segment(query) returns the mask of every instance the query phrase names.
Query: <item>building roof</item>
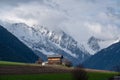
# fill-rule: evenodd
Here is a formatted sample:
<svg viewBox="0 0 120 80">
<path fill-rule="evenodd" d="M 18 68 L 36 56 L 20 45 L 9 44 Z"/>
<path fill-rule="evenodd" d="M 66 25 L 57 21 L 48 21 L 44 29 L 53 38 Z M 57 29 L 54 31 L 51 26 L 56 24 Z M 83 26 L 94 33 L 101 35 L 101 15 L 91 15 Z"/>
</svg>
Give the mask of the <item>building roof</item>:
<svg viewBox="0 0 120 80">
<path fill-rule="evenodd" d="M 53 58 L 57 57 L 62 58 L 62 55 L 56 54 L 52 55 L 49 55 L 46 57 L 51 58 L 52 58 L 55 57 Z"/>
</svg>

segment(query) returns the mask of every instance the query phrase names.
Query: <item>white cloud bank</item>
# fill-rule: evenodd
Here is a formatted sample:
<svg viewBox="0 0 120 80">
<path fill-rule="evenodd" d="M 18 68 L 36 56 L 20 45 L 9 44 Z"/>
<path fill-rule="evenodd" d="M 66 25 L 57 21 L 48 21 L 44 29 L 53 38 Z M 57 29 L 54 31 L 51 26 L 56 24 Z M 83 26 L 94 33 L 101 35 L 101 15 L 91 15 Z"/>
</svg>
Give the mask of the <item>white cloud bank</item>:
<svg viewBox="0 0 120 80">
<path fill-rule="evenodd" d="M 25 23 L 30 25 L 37 24 L 45 26 L 51 28 L 58 28 L 62 29 L 66 31 L 73 36 L 76 40 L 80 42 L 80 43 L 86 41 L 90 36 L 94 36 L 107 39 L 111 39 L 115 37 L 120 37 L 120 0 L 78 0 L 26 0 L 28 1 L 20 0 L 18 3 L 18 0 L 1 0 L 0 7 L 0 19 L 4 21 L 13 22 L 25 22 Z"/>
</svg>

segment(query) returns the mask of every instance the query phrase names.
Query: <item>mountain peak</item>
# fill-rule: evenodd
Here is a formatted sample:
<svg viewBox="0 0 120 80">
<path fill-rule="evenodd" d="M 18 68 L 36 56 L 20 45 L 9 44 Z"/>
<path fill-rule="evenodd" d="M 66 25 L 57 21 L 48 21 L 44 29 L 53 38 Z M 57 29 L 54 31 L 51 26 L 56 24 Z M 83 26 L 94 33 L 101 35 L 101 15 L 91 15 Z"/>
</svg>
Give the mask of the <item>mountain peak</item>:
<svg viewBox="0 0 120 80">
<path fill-rule="evenodd" d="M 95 36 L 91 36 L 88 40 L 87 44 L 90 49 L 91 50 L 95 53 L 96 53 L 101 50 L 108 47 L 113 44 L 119 42 L 120 40 L 117 36 L 117 39 L 116 37 L 111 39 L 104 39 L 96 38 Z"/>
<path fill-rule="evenodd" d="M 100 49 L 99 43 L 97 42 L 101 41 L 103 41 L 99 39 L 94 37 L 93 35 L 92 37 L 90 37 L 87 43 L 91 49 L 95 51 L 99 51 Z"/>
</svg>

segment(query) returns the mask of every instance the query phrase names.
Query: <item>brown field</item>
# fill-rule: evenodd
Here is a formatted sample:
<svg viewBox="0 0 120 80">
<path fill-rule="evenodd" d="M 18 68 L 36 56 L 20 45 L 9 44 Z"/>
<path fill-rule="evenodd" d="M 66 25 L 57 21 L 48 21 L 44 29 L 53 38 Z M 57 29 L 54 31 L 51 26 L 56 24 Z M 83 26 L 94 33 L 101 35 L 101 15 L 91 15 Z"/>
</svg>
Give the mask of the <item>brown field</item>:
<svg viewBox="0 0 120 80">
<path fill-rule="evenodd" d="M 4 75 L 13 74 L 39 74 L 43 73 L 41 74 L 46 73 L 61 73 L 70 72 L 73 70 L 71 69 L 62 68 L 58 67 L 48 66 L 0 66 L 0 75 Z"/>
<path fill-rule="evenodd" d="M 36 74 L 51 73 L 68 73 L 73 71 L 75 69 L 71 68 L 64 67 L 58 66 L 36 66 L 32 65 L 34 66 L 30 65 L 26 66 L 28 65 L 23 65 L 21 66 L 17 65 L 15 66 L 0 66 L 0 75 L 4 75 L 19 74 Z M 84 69 L 88 72 L 106 72 L 104 73 L 108 72 L 109 73 L 110 72 L 111 74 L 111 71 L 98 70 L 90 69 Z"/>
<path fill-rule="evenodd" d="M 24 80 L 74 80 L 75 77 L 74 74 L 78 74 L 78 73 L 80 74 L 82 73 L 77 71 L 76 73 L 73 72 L 77 69 L 78 71 L 79 69 L 77 68 L 69 68 L 64 66 L 52 65 L 43 66 L 34 64 L 25 65 L 21 64 L 23 65 L 19 64 L 21 65 L 4 65 L 0 66 L 0 80 L 17 80 L 15 79 Z M 100 70 L 89 69 L 85 69 L 85 74 L 87 71 L 88 80 L 109 80 L 107 79 L 113 76 L 118 75 L 117 73 L 108 71 Z"/>
</svg>

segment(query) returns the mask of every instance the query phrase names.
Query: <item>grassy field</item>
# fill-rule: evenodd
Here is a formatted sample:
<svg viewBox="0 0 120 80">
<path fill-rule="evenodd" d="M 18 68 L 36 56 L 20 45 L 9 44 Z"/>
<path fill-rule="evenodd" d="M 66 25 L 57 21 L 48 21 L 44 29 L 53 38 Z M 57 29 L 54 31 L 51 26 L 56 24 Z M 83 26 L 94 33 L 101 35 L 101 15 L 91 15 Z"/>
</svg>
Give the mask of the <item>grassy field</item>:
<svg viewBox="0 0 120 80">
<path fill-rule="evenodd" d="M 0 66 L 41 66 L 39 64 L 27 63 L 15 62 L 2 61 L 0 61 Z"/>
<path fill-rule="evenodd" d="M 107 79 L 113 76 L 118 74 L 116 73 L 114 73 L 110 72 L 112 73 L 104 72 L 88 72 L 89 80 L 109 80 Z"/>
<path fill-rule="evenodd" d="M 0 75 L 0 80 L 74 80 L 71 73 L 53 73 L 47 74 L 49 73 L 46 73 L 42 74 L 33 74 L 19 75 Z M 113 76 L 118 74 L 119 73 L 111 72 L 103 72 L 99 71 L 101 72 L 96 71 L 98 72 L 94 71 L 88 71 L 88 73 L 87 74 L 89 79 L 87 80 L 109 80 L 107 79 Z M 10 66 L 19 65 L 33 65 L 31 64 L 20 63 L 14 62 L 10 62 L 0 61 L 0 66 L 8 66 L 12 65 Z"/>
<path fill-rule="evenodd" d="M 4 75 L 0 76 L 0 80 L 75 80 L 71 77 L 73 76 L 69 73 L 59 73 L 55 74 L 51 73 L 53 74 L 38 74 L 24 75 Z M 117 74 L 114 73 L 102 73 L 96 72 L 98 73 L 94 72 L 90 72 L 89 74 L 88 72 L 89 80 L 106 80 L 112 76 Z"/>
<path fill-rule="evenodd" d="M 60 74 L 56 73 L 58 74 L 39 74 L 25 75 L 8 75 L 0 76 L 0 80 L 72 80 L 72 78 L 71 74 L 67 73 L 58 73 Z"/>
<path fill-rule="evenodd" d="M 8 66 L 21 65 L 28 65 L 24 63 L 14 62 L 10 62 L 4 61 L 0 61 L 0 66 Z"/>
</svg>

